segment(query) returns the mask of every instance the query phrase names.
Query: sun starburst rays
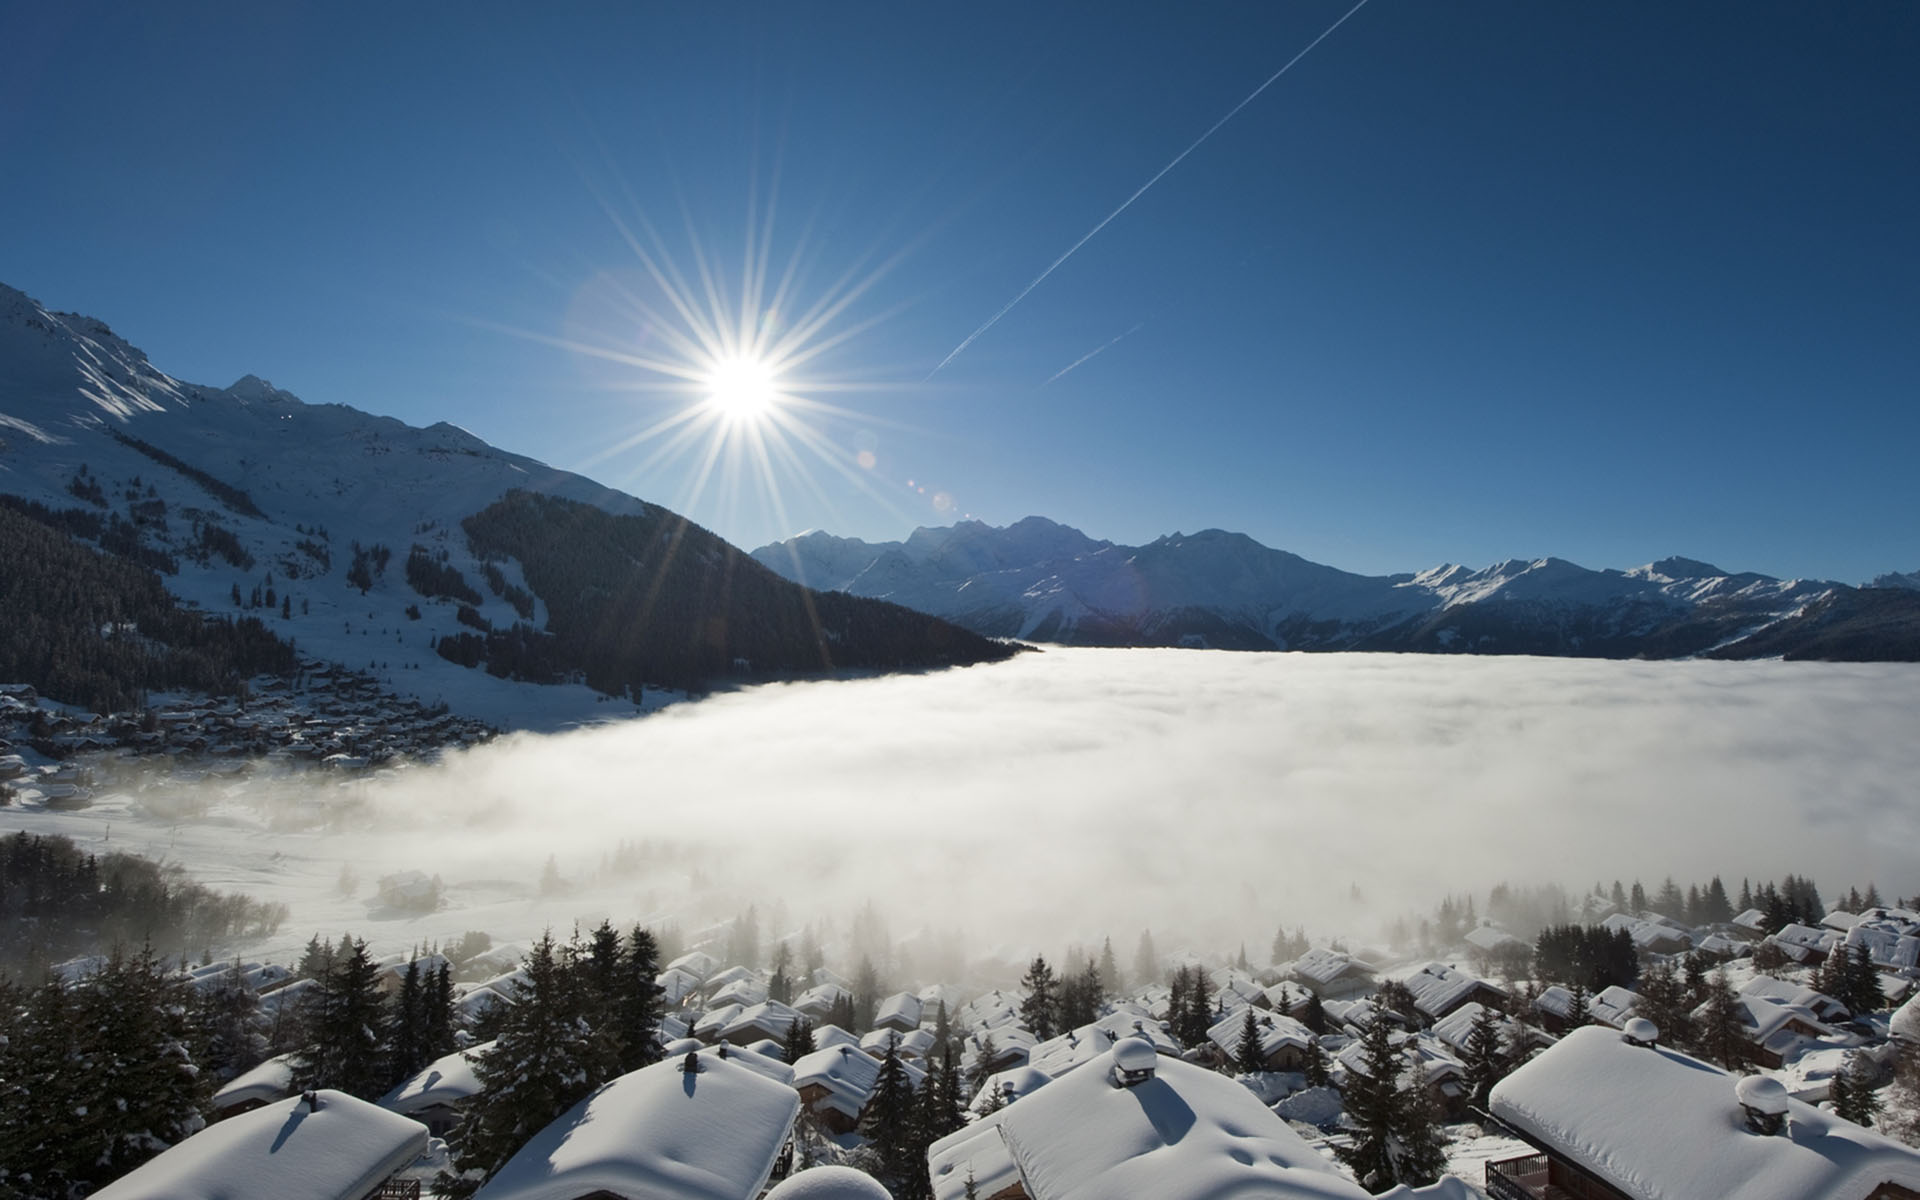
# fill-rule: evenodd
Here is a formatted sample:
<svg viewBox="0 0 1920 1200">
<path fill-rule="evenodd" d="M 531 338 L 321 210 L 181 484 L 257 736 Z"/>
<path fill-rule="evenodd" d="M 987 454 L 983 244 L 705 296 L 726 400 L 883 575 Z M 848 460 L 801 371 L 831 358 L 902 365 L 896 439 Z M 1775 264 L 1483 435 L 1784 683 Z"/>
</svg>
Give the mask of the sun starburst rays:
<svg viewBox="0 0 1920 1200">
<path fill-rule="evenodd" d="M 695 515 L 711 503 L 729 526 L 743 503 L 753 500 L 775 529 L 791 533 L 790 496 L 840 519 L 834 496 L 852 490 L 904 519 L 895 498 L 875 483 L 875 457 L 847 445 L 855 428 L 901 426 L 849 405 L 840 397 L 900 393 L 901 383 L 837 375 L 832 367 L 862 337 L 898 313 L 904 304 L 864 313 L 859 306 L 907 255 L 867 249 L 816 292 L 808 285 L 821 253 L 810 220 L 804 223 L 783 262 L 775 257 L 778 171 L 766 198 L 749 197 L 737 272 L 700 237 L 688 204 L 680 204 L 687 245 L 678 255 L 628 191 L 624 209 L 596 188 L 594 197 L 639 269 L 623 280 L 607 272 L 592 336 L 522 335 L 616 367 L 606 386 L 635 398 L 636 418 L 629 428 L 615 429 L 581 465 L 602 466 L 627 456 L 616 482 L 634 492 L 657 495 L 668 478 L 679 484 L 673 506 Z"/>
</svg>

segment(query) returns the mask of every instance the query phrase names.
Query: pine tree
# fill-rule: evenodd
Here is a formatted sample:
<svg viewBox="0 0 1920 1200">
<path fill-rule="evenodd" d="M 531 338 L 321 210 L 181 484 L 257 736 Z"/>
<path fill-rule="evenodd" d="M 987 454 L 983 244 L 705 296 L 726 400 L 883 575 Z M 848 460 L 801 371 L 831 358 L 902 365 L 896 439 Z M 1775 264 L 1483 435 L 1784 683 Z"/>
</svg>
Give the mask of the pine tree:
<svg viewBox="0 0 1920 1200">
<path fill-rule="evenodd" d="M 1566 1020 L 1568 1030 L 1580 1028 L 1592 1023 L 1587 991 L 1584 984 L 1577 980 L 1570 988 L 1571 997 L 1568 1004 L 1568 1014 Z"/>
<path fill-rule="evenodd" d="M 611 1033 L 617 1046 L 618 1069 L 622 1074 L 658 1062 L 662 1056 L 658 1030 L 663 1010 L 663 990 L 656 981 L 660 968 L 658 946 L 652 932 L 637 924 L 626 938 L 625 952 L 620 961 Z"/>
<path fill-rule="evenodd" d="M 1684 985 L 1675 973 L 1670 959 L 1654 959 L 1643 972 L 1639 984 L 1640 999 L 1635 1006 L 1635 1014 L 1652 1022 L 1657 1028 L 1662 1041 L 1670 1045 L 1687 1046 L 1693 1043 L 1690 1013 L 1698 1002 L 1690 1002 Z"/>
<path fill-rule="evenodd" d="M 1118 996 L 1125 993 L 1125 982 L 1120 972 L 1112 946 L 1110 937 L 1103 937 L 1103 944 L 1098 966 L 1098 973 L 1103 983 L 1107 995 Z"/>
<path fill-rule="evenodd" d="M 1317 1036 L 1308 1040 L 1304 1069 L 1305 1080 L 1308 1086 L 1317 1087 L 1328 1086 L 1331 1082 L 1330 1064 L 1326 1052 Z"/>
<path fill-rule="evenodd" d="M 1059 1012 L 1058 1001 L 1053 973 L 1043 956 L 1036 956 L 1021 982 L 1025 992 L 1019 1011 L 1023 1024 L 1038 1038 L 1043 1041 L 1054 1036 L 1057 1030 Z"/>
<path fill-rule="evenodd" d="M 454 1005 L 450 963 L 443 958 L 429 976 L 424 1002 L 423 1025 L 424 1047 L 428 1062 L 452 1052 L 456 1046 L 454 1027 Z"/>
<path fill-rule="evenodd" d="M 1317 1036 L 1329 1032 L 1329 1023 L 1321 998 L 1317 992 L 1309 991 L 1304 1006 L 1301 1019 L 1303 1024 Z"/>
<path fill-rule="evenodd" d="M 388 1087 L 412 1076 L 428 1063 L 426 1040 L 427 998 L 417 954 L 409 962 L 400 988 L 392 998 L 388 1024 L 391 1031 L 388 1077 Z"/>
<path fill-rule="evenodd" d="M 1630 911 L 1636 915 L 1648 910 L 1648 902 L 1646 893 L 1640 881 L 1634 880 L 1629 893 L 1629 901 Z"/>
<path fill-rule="evenodd" d="M 206 1066 L 217 1081 L 229 1081 L 261 1062 L 268 1056 L 268 1043 L 263 1031 L 265 1023 L 257 995 L 246 980 L 237 958 L 222 975 L 217 983 L 202 995 L 199 1007 L 201 1037 L 206 1047 Z"/>
<path fill-rule="evenodd" d="M 769 999 L 785 1004 L 791 1004 L 793 989 L 790 971 L 792 963 L 792 951 L 786 941 L 781 941 L 776 946 L 774 951 L 768 989 Z"/>
<path fill-rule="evenodd" d="M 377 982 L 377 968 L 367 953 L 364 941 L 349 939 L 334 953 L 332 966 L 307 1004 L 307 1041 L 294 1058 L 294 1087 L 302 1091 L 331 1087 L 367 1101 L 379 1097 L 389 1086 L 387 1055 L 388 1023 L 386 1007 Z"/>
<path fill-rule="evenodd" d="M 1725 887 L 1720 877 L 1716 874 L 1711 880 L 1705 893 L 1704 900 L 1707 922 L 1715 924 L 1723 924 L 1730 921 L 1734 912 Z"/>
<path fill-rule="evenodd" d="M 998 1056 L 998 1048 L 991 1033 L 982 1034 L 976 1053 L 974 1063 L 967 1076 L 970 1094 L 978 1095 L 987 1080 L 995 1071 L 994 1063 Z"/>
<path fill-rule="evenodd" d="M 1137 944 L 1132 971 L 1132 975 L 1138 987 L 1147 987 L 1161 978 L 1160 966 L 1156 949 L 1150 930 L 1144 928 Z"/>
<path fill-rule="evenodd" d="M 1707 985 L 1707 997 L 1698 1013 L 1695 1040 L 1699 1052 L 1704 1057 L 1730 1071 L 1737 1071 L 1747 1064 L 1749 1056 L 1746 1042 L 1742 1034 L 1743 1025 L 1739 998 L 1722 969 L 1714 972 Z"/>
<path fill-rule="evenodd" d="M 84 1160 L 70 1163 L 71 1178 L 100 1184 L 119 1176 L 204 1127 L 210 1089 L 196 1061 L 193 995 L 183 978 L 165 969 L 149 948 L 130 956 L 115 952 L 101 971 L 76 988 L 73 1013 L 81 1038 L 79 1059 L 66 1066 L 80 1082 L 80 1101 L 64 1116 L 73 1133 L 94 1152 Z"/>
<path fill-rule="evenodd" d="M 1886 1001 L 1879 980 L 1879 975 L 1872 962 L 1870 953 L 1863 943 L 1844 948 L 1846 952 L 1842 968 L 1845 996 L 1836 996 L 1857 1016 L 1876 1011 L 1885 1006 Z"/>
<path fill-rule="evenodd" d="M 1391 1023 L 1377 1010 L 1363 1031 L 1360 1068 L 1349 1072 L 1343 1101 L 1354 1128 L 1354 1144 L 1334 1150 L 1364 1186 L 1375 1192 L 1384 1191 L 1401 1182 L 1417 1186 L 1435 1182 L 1446 1161 L 1432 1102 L 1418 1077 L 1404 1093 L 1398 1083 L 1405 1061 L 1391 1041 Z"/>
<path fill-rule="evenodd" d="M 1506 1059 L 1503 1051 L 1498 1017 L 1493 1009 L 1483 1005 L 1476 1015 L 1469 1032 L 1464 1054 L 1467 1080 L 1471 1089 L 1470 1102 L 1476 1107 L 1485 1109 L 1491 1087 L 1506 1075 Z"/>
<path fill-rule="evenodd" d="M 1706 999 L 1708 982 L 1705 957 L 1697 953 L 1690 953 L 1685 956 L 1683 963 L 1685 994 L 1690 1007 L 1696 1007 Z"/>
<path fill-rule="evenodd" d="M 1875 1116 L 1883 1107 L 1864 1062 L 1856 1051 L 1845 1054 L 1841 1068 L 1835 1073 L 1831 1083 L 1830 1102 L 1836 1115 L 1853 1123 L 1871 1128 Z"/>
<path fill-rule="evenodd" d="M 816 1049 L 811 1023 L 804 1017 L 798 1017 L 789 1025 L 783 1049 L 783 1057 L 787 1063 L 792 1064 Z"/>
<path fill-rule="evenodd" d="M 1241 1074 L 1251 1074 L 1265 1069 L 1265 1059 L 1263 1053 L 1259 1026 L 1253 1006 L 1249 1005 L 1244 1010 L 1244 1016 L 1235 1052 L 1235 1065 Z"/>
<path fill-rule="evenodd" d="M 924 1174 L 924 1158 L 916 1165 L 913 1154 L 914 1092 L 898 1055 L 898 1037 L 889 1037 L 881 1062 L 881 1067 L 860 1120 L 860 1127 L 877 1161 L 881 1178 L 897 1196 L 916 1167 Z"/>
<path fill-rule="evenodd" d="M 515 1003 L 509 1006 L 493 1050 L 476 1061 L 473 1070 L 482 1090 L 468 1102 L 452 1140 L 458 1177 L 445 1174 L 436 1182 L 447 1195 L 465 1196 L 494 1174 L 529 1138 L 618 1072 L 618 1045 L 611 1035 L 593 1029 L 588 1019 L 592 1007 L 580 978 L 576 958 L 556 946 L 549 932 L 532 947 L 522 964 L 523 978 L 515 984 Z"/>
<path fill-rule="evenodd" d="M 0 1036 L 0 1161 L 13 1180 L 30 1179 L 40 1196 L 63 1197 L 86 1186 L 87 1164 L 98 1159 L 100 1149 L 87 1130 L 71 1119 L 76 1109 L 87 1108 L 93 1099 L 86 1089 L 87 1082 L 75 1067 L 87 1057 L 76 1019 L 75 999 L 58 980 L 51 978 L 28 994 L 12 993 L 8 1005 L 4 1038 Z M 0 1179 L 0 1195 L 9 1183 Z"/>
<path fill-rule="evenodd" d="M 854 1011 L 851 1023 L 846 1026 L 849 1032 L 872 1030 L 878 1003 L 881 997 L 881 983 L 878 971 L 870 957 L 863 955 L 856 970 L 854 985 Z"/>
</svg>

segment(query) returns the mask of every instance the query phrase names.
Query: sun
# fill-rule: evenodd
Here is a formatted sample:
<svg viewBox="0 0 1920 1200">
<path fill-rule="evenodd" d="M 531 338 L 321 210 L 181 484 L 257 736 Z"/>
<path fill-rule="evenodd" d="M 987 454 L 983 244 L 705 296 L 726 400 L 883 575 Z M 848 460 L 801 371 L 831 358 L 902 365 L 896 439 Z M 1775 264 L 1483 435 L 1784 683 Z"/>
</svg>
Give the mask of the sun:
<svg viewBox="0 0 1920 1200">
<path fill-rule="evenodd" d="M 765 360 L 749 356 L 733 356 L 717 360 L 701 380 L 706 394 L 706 406 L 715 414 L 732 424 L 757 424 L 770 417 L 779 400 L 780 388 L 776 372 Z"/>
</svg>

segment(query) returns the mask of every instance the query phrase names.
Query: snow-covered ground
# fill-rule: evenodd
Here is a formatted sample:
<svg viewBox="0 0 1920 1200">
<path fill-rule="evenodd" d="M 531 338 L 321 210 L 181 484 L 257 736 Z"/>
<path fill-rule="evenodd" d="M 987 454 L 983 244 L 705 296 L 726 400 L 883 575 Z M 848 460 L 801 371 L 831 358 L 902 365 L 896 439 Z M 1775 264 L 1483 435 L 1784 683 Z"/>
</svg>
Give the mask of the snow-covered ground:
<svg viewBox="0 0 1920 1200">
<path fill-rule="evenodd" d="M 1909 715 L 1920 708 L 1920 669 L 1899 665 L 1688 663 L 1052 650 L 999 665 L 891 678 L 768 686 L 674 706 L 646 718 L 555 735 L 515 734 L 439 762 L 350 779 L 318 774 L 147 783 L 70 814 L 0 809 L 0 830 L 57 830 L 98 848 L 131 848 L 175 860 L 211 884 L 290 904 L 294 916 L 268 953 L 351 928 L 387 952 L 481 928 L 503 941 L 598 920 L 671 920 L 689 931 L 758 903 L 767 918 L 845 917 L 871 898 L 897 937 L 921 928 L 965 930 L 968 952 L 1006 958 L 1110 936 L 1123 948 L 1147 926 L 1163 944 L 1263 945 L 1278 922 L 1365 939 L 1374 920 L 1432 906 L 1437 896 L 1499 882 L 1805 875 L 1920 892 L 1920 814 L 1903 801 L 1920 767 Z M 407 869 L 443 877 L 448 907 L 424 917 L 380 912 L 371 900 L 379 877 Z M 540 879 L 550 855 L 566 888 L 542 895 Z"/>
</svg>

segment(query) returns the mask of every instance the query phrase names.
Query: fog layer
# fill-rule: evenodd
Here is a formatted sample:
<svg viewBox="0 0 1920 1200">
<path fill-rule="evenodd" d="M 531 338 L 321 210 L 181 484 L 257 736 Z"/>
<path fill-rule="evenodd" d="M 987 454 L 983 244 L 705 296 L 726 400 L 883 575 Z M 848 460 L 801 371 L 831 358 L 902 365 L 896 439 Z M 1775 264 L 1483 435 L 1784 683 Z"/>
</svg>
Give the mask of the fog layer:
<svg viewBox="0 0 1920 1200">
<path fill-rule="evenodd" d="M 350 926 L 396 943 L 479 926 L 507 938 L 581 918 L 672 920 L 689 932 L 755 902 L 764 915 L 784 904 L 789 927 L 816 914 L 838 920 L 870 898 L 898 936 L 923 925 L 965 929 L 971 950 L 1013 953 L 1111 937 L 1125 955 L 1142 928 L 1213 951 L 1244 941 L 1258 958 L 1278 923 L 1366 939 L 1384 919 L 1498 882 L 1692 881 L 1811 874 L 1828 894 L 1875 879 L 1886 893 L 1918 891 L 1920 668 L 1897 665 L 1672 662 L 1054 649 L 998 665 L 907 677 L 763 687 L 672 708 L 641 720 L 560 735 L 523 735 L 357 786 L 296 789 L 293 809 L 348 806 L 349 830 L 224 840 L 182 822 L 167 842 L 179 861 L 246 856 L 249 869 L 213 872 L 218 883 L 291 900 L 296 934 Z M 377 874 L 409 867 L 443 876 L 453 912 L 378 925 L 365 899 Z M 265 785 L 236 784 L 219 812 L 239 817 Z M 616 846 L 647 839 L 655 855 L 609 871 Z M 364 882 L 350 903 L 325 891 L 344 864 Z M 125 825 L 152 842 L 162 829 L 132 804 Z M 538 892 L 549 855 L 571 891 Z"/>
</svg>

